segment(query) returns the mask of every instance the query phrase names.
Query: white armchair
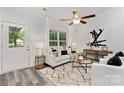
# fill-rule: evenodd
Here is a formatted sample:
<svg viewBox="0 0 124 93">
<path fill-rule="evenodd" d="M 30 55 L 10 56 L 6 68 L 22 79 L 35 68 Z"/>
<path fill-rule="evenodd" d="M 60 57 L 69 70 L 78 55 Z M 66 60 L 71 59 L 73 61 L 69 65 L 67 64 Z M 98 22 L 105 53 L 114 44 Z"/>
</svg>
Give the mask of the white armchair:
<svg viewBox="0 0 124 93">
<path fill-rule="evenodd" d="M 98 86 L 102 85 L 100 86 L 106 86 L 104 85 L 109 86 L 115 86 L 124 85 L 124 58 L 122 57 L 120 58 L 122 62 L 122 66 L 117 66 L 107 65 L 108 58 L 111 58 L 109 57 L 105 57 L 105 59 L 100 59 L 100 64 L 96 63 L 93 63 L 92 66 L 92 75 L 91 80 L 92 78 L 91 83 L 91 85 L 100 85 Z"/>
</svg>

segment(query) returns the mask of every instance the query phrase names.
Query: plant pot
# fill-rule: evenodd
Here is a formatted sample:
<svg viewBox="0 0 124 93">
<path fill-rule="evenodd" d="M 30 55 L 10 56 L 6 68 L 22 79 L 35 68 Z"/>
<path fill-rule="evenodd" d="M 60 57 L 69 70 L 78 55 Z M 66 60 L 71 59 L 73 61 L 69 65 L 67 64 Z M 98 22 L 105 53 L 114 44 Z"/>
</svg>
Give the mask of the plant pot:
<svg viewBox="0 0 124 93">
<path fill-rule="evenodd" d="M 83 56 L 80 56 L 77 58 L 82 60 L 83 58 Z"/>
</svg>

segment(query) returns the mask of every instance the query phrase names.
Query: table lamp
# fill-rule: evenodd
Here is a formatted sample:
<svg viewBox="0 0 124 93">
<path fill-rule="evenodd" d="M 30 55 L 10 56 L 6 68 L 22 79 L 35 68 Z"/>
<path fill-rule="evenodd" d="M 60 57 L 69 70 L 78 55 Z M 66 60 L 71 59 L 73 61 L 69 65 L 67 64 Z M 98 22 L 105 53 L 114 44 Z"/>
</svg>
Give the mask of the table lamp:
<svg viewBox="0 0 124 93">
<path fill-rule="evenodd" d="M 72 48 L 73 52 L 76 48 L 76 43 L 74 42 L 71 43 Z"/>
<path fill-rule="evenodd" d="M 37 50 L 37 56 L 39 56 L 43 55 L 43 51 L 41 50 L 45 47 L 44 46 L 43 42 L 36 42 L 36 45 L 35 46 Z"/>
</svg>

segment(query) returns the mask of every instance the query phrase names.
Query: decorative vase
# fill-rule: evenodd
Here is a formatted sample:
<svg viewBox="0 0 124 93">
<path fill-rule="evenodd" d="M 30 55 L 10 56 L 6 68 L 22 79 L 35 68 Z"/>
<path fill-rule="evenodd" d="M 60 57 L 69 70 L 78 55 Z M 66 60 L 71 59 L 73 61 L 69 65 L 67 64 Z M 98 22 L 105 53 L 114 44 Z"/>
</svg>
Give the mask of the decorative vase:
<svg viewBox="0 0 124 93">
<path fill-rule="evenodd" d="M 82 60 L 83 58 L 83 56 L 79 56 L 78 58 Z"/>
</svg>

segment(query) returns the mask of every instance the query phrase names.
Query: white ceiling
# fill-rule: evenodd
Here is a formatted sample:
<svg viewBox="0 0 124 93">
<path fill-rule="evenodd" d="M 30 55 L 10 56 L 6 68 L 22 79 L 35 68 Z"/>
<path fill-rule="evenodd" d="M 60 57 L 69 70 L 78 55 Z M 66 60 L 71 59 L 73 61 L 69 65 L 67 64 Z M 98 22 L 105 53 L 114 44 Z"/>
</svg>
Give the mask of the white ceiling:
<svg viewBox="0 0 124 93">
<path fill-rule="evenodd" d="M 84 16 L 92 14 L 96 14 L 97 15 L 109 9 L 111 7 L 46 7 L 47 11 L 43 11 L 43 8 L 39 7 L 32 7 L 34 8 L 30 7 L 25 8 L 30 11 L 34 12 L 38 14 L 39 14 L 43 15 L 41 14 L 47 15 L 54 18 L 58 19 L 65 18 L 71 18 L 72 16 L 72 11 L 79 11 L 81 16 Z"/>
<path fill-rule="evenodd" d="M 96 16 L 105 11 L 111 8 L 109 7 L 45 7 L 47 10 L 45 11 L 44 12 L 43 7 L 27 7 L 23 8 L 18 8 L 16 9 L 21 9 L 22 11 L 26 11 L 31 13 L 36 14 L 40 16 L 40 15 L 43 16 L 48 16 L 53 18 L 57 20 L 65 18 L 69 19 L 67 18 L 72 18 L 72 11 L 79 11 L 81 16 L 84 16 L 92 14 L 96 14 Z M 65 23 L 69 23 L 69 21 L 65 21 Z"/>
</svg>

